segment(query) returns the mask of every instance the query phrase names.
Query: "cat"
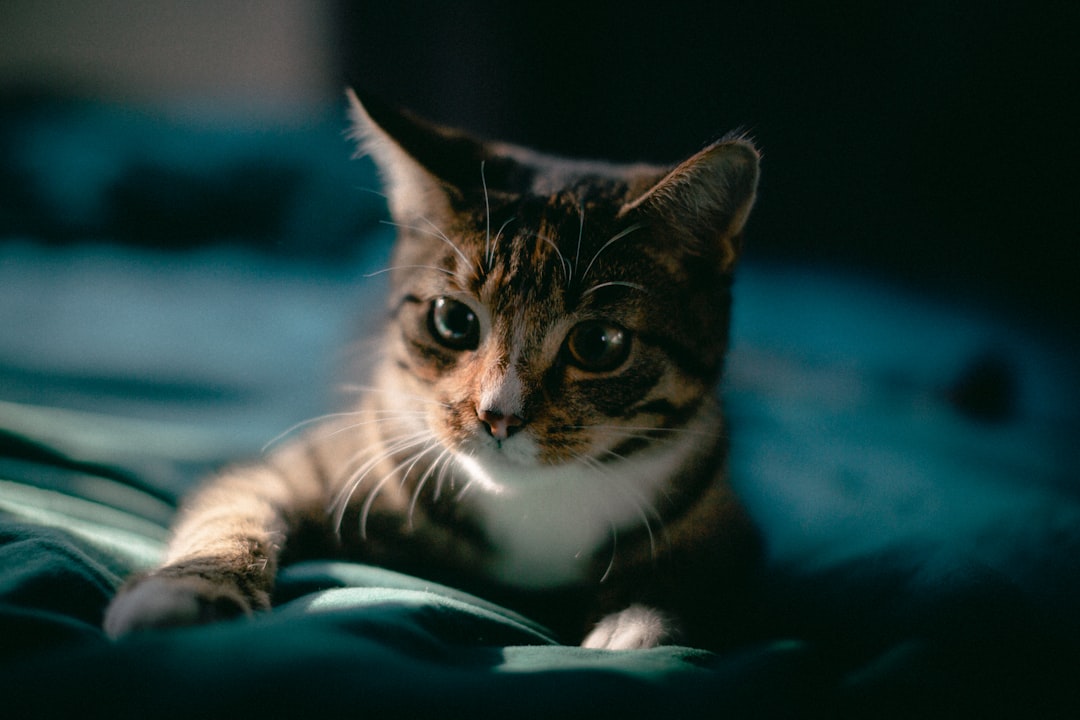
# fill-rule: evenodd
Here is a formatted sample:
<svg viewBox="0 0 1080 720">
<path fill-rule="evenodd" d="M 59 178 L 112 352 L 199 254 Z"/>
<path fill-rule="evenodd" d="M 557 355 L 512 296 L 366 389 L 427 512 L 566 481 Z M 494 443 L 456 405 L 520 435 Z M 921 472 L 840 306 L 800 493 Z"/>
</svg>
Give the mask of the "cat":
<svg viewBox="0 0 1080 720">
<path fill-rule="evenodd" d="M 727 445 L 717 390 L 727 349 L 732 277 L 758 184 L 759 154 L 749 139 L 728 135 L 673 167 L 567 160 L 506 143 L 483 141 L 348 91 L 355 138 L 380 169 L 397 237 L 380 355 L 354 409 L 331 416 L 257 463 L 228 469 L 200 486 L 182 505 L 161 567 L 128 580 L 105 612 L 104 628 L 112 638 L 148 628 L 204 623 L 269 609 L 276 570 L 281 564 L 309 558 L 343 557 L 408 572 L 491 598 L 546 625 L 563 641 L 591 648 L 634 649 L 675 642 L 716 648 L 737 632 L 736 599 L 763 555 L 760 534 L 726 479 Z"/>
</svg>

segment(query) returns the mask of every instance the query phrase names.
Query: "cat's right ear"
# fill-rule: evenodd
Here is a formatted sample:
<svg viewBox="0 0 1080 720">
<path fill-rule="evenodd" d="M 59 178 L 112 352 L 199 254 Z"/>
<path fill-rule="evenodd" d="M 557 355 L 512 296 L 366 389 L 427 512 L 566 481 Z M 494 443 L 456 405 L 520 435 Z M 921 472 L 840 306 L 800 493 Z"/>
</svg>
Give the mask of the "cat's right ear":
<svg viewBox="0 0 1080 720">
<path fill-rule="evenodd" d="M 418 218 L 438 218 L 450 211 L 450 204 L 453 199 L 462 195 L 463 191 L 454 174 L 462 163 L 479 168 L 484 155 L 482 145 L 461 133 L 433 125 L 366 94 L 363 99 L 352 88 L 347 93 L 352 123 L 352 137 L 357 141 L 360 154 L 370 156 L 380 171 L 392 214 L 397 222 L 409 223 Z"/>
<path fill-rule="evenodd" d="M 657 180 L 621 209 L 620 216 L 640 212 L 656 217 L 673 229 L 688 232 L 690 237 L 689 249 L 699 254 L 716 254 L 721 271 L 727 272 L 733 266 L 741 248 L 742 233 L 756 197 L 759 169 L 759 153 L 750 141 L 739 137 L 717 141 L 683 162 Z"/>
</svg>

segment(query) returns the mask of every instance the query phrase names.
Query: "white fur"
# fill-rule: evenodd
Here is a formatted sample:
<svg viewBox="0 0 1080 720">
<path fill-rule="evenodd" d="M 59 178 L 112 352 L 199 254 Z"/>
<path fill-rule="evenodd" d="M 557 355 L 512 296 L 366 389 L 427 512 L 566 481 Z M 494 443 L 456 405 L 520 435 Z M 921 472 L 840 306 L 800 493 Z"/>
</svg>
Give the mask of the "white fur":
<svg viewBox="0 0 1080 720">
<path fill-rule="evenodd" d="M 109 636 L 115 638 L 135 630 L 164 625 L 185 625 L 196 624 L 200 617 L 200 601 L 198 595 L 188 587 L 171 579 L 150 577 L 144 580 L 127 592 L 119 595 L 109 608 L 104 623 L 104 629 Z"/>
<path fill-rule="evenodd" d="M 669 620 L 657 610 L 640 605 L 632 605 L 623 611 L 611 614 L 603 618 L 582 642 L 581 646 L 587 648 L 613 650 L 629 650 L 655 647 L 671 640 L 673 629 Z"/>
<path fill-rule="evenodd" d="M 701 431 L 709 422 L 704 411 L 675 441 L 633 454 L 633 461 L 615 462 L 597 468 L 576 462 L 554 467 L 521 465 L 504 459 L 500 455 L 529 438 L 515 435 L 499 450 L 484 450 L 462 464 L 482 491 L 465 496 L 462 501 L 472 504 L 483 518 L 484 526 L 498 551 L 491 573 L 502 582 L 521 588 L 550 587 L 582 580 L 593 565 L 593 554 L 614 535 L 616 545 L 612 562 L 618 562 L 617 533 L 623 529 L 646 526 L 658 539 L 661 531 L 654 508 L 673 473 L 701 447 Z"/>
</svg>

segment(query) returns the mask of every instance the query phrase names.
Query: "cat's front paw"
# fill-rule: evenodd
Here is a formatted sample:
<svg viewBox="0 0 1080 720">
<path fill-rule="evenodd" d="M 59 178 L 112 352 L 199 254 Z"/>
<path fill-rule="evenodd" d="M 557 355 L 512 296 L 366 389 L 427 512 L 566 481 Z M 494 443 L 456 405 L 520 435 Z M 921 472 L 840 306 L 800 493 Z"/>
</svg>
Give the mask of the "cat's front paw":
<svg viewBox="0 0 1080 720">
<path fill-rule="evenodd" d="M 623 611 L 605 616 L 586 637 L 582 642 L 581 646 L 586 648 L 616 650 L 644 649 L 658 646 L 672 641 L 676 634 L 676 627 L 668 617 L 659 611 L 642 605 L 632 605 Z"/>
<path fill-rule="evenodd" d="M 134 632 L 148 629 L 198 625 L 252 614 L 252 606 L 236 586 L 228 582 L 214 582 L 198 575 L 180 575 L 174 576 L 150 575 L 128 583 L 112 601 L 106 611 L 103 626 L 109 637 L 116 638 Z"/>
</svg>

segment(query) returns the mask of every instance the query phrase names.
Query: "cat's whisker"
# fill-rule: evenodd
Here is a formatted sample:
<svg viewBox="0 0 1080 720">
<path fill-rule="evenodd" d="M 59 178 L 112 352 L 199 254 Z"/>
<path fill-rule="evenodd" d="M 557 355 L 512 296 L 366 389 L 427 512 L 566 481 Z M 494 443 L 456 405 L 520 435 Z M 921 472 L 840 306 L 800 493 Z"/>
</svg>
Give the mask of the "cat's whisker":
<svg viewBox="0 0 1080 720">
<path fill-rule="evenodd" d="M 611 553 L 608 564 L 599 581 L 600 583 L 604 583 L 609 576 L 615 565 L 617 553 L 617 547 L 618 529 L 614 522 L 610 522 L 609 525 L 611 533 Z"/>
<path fill-rule="evenodd" d="M 438 500 L 441 495 L 442 490 L 447 475 L 450 470 L 454 457 L 451 453 L 437 474 L 435 490 L 433 496 L 433 500 Z M 451 491 L 453 488 L 453 477 L 451 474 Z"/>
<path fill-rule="evenodd" d="M 366 448 L 359 450 L 343 463 L 344 470 L 342 475 L 348 475 L 348 479 L 342 483 L 342 487 L 328 508 L 328 512 L 336 510 L 343 511 L 351 496 L 367 474 L 381 462 L 403 448 L 418 443 L 427 437 L 427 433 L 416 432 L 408 435 L 403 435 L 390 441 L 382 447 L 382 452 L 372 456 Z"/>
<path fill-rule="evenodd" d="M 470 473 L 469 472 L 467 481 L 457 493 L 454 498 L 454 502 L 459 502 L 476 483 L 474 474 Z M 469 457 L 472 458 L 475 454 L 469 451 Z M 453 477 L 451 480 L 451 490 L 453 490 Z"/>
<path fill-rule="evenodd" d="M 260 454 L 265 454 L 267 450 L 295 432 L 303 428 L 326 420 L 343 417 L 349 417 L 363 415 L 362 411 L 354 411 L 331 413 L 325 414 L 304 420 L 296 423 L 272 438 L 263 445 L 260 450 Z"/>
<path fill-rule="evenodd" d="M 389 200 L 389 196 L 385 193 L 375 189 L 363 186 L 355 187 L 356 190 L 378 196 L 384 199 Z"/>
<path fill-rule="evenodd" d="M 590 261 L 581 277 L 581 281 L 584 282 L 593 266 L 602 253 L 610 246 L 616 242 L 628 236 L 634 232 L 644 227 L 644 223 L 635 223 L 622 230 L 604 243 L 598 250 Z"/>
<path fill-rule="evenodd" d="M 496 234 L 492 241 L 488 261 L 488 266 L 489 272 L 492 267 L 496 250 L 506 228 L 509 224 L 518 219 L 515 217 L 511 217 L 502 224 Z"/>
<path fill-rule="evenodd" d="M 416 232 L 437 238 L 443 241 L 462 259 L 466 266 L 472 266 L 472 263 L 465 253 L 442 231 L 433 223 L 425 217 L 421 217 L 421 220 L 429 225 L 430 229 L 415 225 L 409 225 L 387 220 L 379 220 L 380 223 L 385 224 L 402 229 L 412 230 Z"/>
<path fill-rule="evenodd" d="M 414 527 L 413 520 L 418 502 L 422 491 L 426 483 L 433 475 L 441 463 L 448 462 L 448 457 L 452 451 L 450 448 L 444 448 L 442 451 L 428 467 L 419 479 L 410 499 L 407 517 L 407 526 L 411 531 Z"/>
<path fill-rule="evenodd" d="M 420 411 L 379 410 L 375 411 L 355 410 L 324 414 L 298 422 L 279 434 L 263 445 L 260 452 L 264 453 L 270 448 L 288 436 L 305 427 L 338 418 L 355 417 L 361 417 L 372 414 L 378 417 L 360 422 L 351 423 L 336 428 L 329 432 L 315 435 L 317 439 L 324 439 L 349 430 L 397 418 L 406 419 L 426 416 L 426 412 Z"/>
<path fill-rule="evenodd" d="M 564 277 L 568 287 L 572 277 L 572 268 L 571 264 L 562 253 L 557 244 L 553 239 L 537 232 L 530 232 L 525 235 L 528 237 L 533 237 L 547 244 L 553 249 L 557 256 L 564 274 Z"/>
<path fill-rule="evenodd" d="M 485 161 L 481 161 L 480 166 L 480 173 L 484 198 L 485 216 L 485 264 L 480 266 L 480 274 L 482 275 L 491 270 L 492 262 L 492 247 L 491 224 L 490 204 L 485 172 Z"/>
<path fill-rule="evenodd" d="M 365 498 L 360 514 L 359 529 L 361 539 L 367 540 L 367 521 L 372 507 L 379 493 L 388 482 L 399 474 L 400 470 L 408 464 L 408 468 L 401 474 L 402 483 L 422 457 L 438 446 L 438 440 L 429 438 L 424 448 L 397 465 L 382 478 L 372 489 Z"/>
<path fill-rule="evenodd" d="M 426 448 L 417 454 L 414 460 L 409 466 L 401 475 L 400 485 L 403 488 L 406 483 L 409 476 L 412 472 L 421 458 L 430 451 L 441 445 L 437 439 L 432 439 Z"/>
<path fill-rule="evenodd" d="M 388 267 L 370 273 L 366 273 L 361 277 L 370 278 L 392 272 L 396 270 L 413 269 L 425 269 L 430 270 L 448 275 L 452 277 L 457 275 L 452 271 L 444 268 L 428 265 L 416 264 L 418 265 L 400 265 Z"/>
<path fill-rule="evenodd" d="M 618 453 L 611 449 L 605 449 L 604 453 L 614 458 L 618 462 L 633 462 L 633 459 L 622 454 Z M 660 520 L 661 516 L 654 506 L 639 493 L 634 495 L 645 504 L 655 518 Z M 668 487 L 662 487 L 658 489 L 665 497 L 670 500 L 670 493 Z"/>
<path fill-rule="evenodd" d="M 403 411 L 389 410 L 387 411 L 374 411 L 379 416 L 365 421 L 352 423 L 339 427 L 333 429 L 328 432 L 316 435 L 314 439 L 324 440 L 357 428 L 373 425 L 378 425 L 398 420 L 423 420 L 428 415 L 423 411 L 413 411 L 409 412 Z"/>
<path fill-rule="evenodd" d="M 651 556 L 656 557 L 656 540 L 650 517 L 663 524 L 663 518 L 652 503 L 638 492 L 634 491 L 624 483 L 605 465 L 595 458 L 586 455 L 576 454 L 577 458 L 610 488 L 617 492 L 631 503 L 648 536 Z M 626 462 L 632 461 L 615 453 L 608 451 L 621 461 Z"/>
<path fill-rule="evenodd" d="M 431 436 L 429 431 L 424 431 L 411 434 L 387 443 L 389 447 L 384 447 L 383 451 L 375 455 L 350 474 L 349 478 L 328 508 L 328 512 L 332 515 L 335 531 L 339 533 L 343 518 L 352 497 L 369 473 L 381 463 L 387 459 L 402 451 L 430 441 Z M 347 467 L 367 454 L 366 449 L 361 451 L 347 463 Z"/>
<path fill-rule="evenodd" d="M 579 217 L 579 228 L 574 263 L 571 269 L 570 277 L 572 279 L 574 271 L 579 267 L 581 246 L 582 244 L 583 232 L 585 221 L 585 213 L 583 204 L 580 201 L 577 206 Z M 584 275 L 582 275 L 582 280 L 584 279 Z"/>
<path fill-rule="evenodd" d="M 399 432 L 395 435 L 384 436 L 379 446 L 383 453 L 376 456 L 370 455 L 370 448 L 364 447 L 359 449 L 342 464 L 346 473 L 353 474 L 360 472 L 369 465 L 375 464 L 400 449 L 400 443 L 404 443 L 417 438 L 422 439 L 431 435 L 430 431 L 426 429 L 412 429 Z M 394 418 L 384 418 L 372 424 L 377 424 L 391 421 Z M 353 467 L 359 463 L 362 468 L 354 472 Z"/>
<path fill-rule="evenodd" d="M 647 288 L 639 284 L 625 281 L 608 281 L 593 286 L 583 292 L 581 297 L 585 297 L 602 288 L 612 286 L 622 286 L 638 290 L 647 294 L 651 294 Z"/>
</svg>

